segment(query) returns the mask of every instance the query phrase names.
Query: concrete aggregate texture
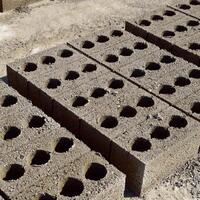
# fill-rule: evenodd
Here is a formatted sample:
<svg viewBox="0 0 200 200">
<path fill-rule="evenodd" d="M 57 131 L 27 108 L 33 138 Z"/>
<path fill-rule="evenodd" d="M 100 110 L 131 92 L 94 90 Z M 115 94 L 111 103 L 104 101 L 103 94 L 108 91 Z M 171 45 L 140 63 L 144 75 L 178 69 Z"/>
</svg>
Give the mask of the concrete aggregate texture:
<svg viewBox="0 0 200 200">
<path fill-rule="evenodd" d="M 169 2 L 167 6 L 139 15 L 135 18 L 131 17 L 124 22 L 117 20 L 106 28 L 99 30 L 49 49 L 15 61 L 7 65 L 7 77 L 6 82 L 0 82 L 0 149 L 0 199 L 7 200 L 38 200 L 91 199 L 95 200 L 128 199 L 164 199 L 199 199 L 198 190 L 198 168 L 200 112 L 199 85 L 200 72 L 199 35 L 199 0 L 182 1 L 178 0 Z M 170 195 L 162 190 L 169 184 L 182 189 L 182 196 L 175 194 L 174 188 L 168 191 Z M 11 9 L 19 5 L 2 1 L 2 10 Z M 183 180 L 180 186 L 180 178 L 193 177 L 190 181 Z M 161 193 L 156 197 L 155 188 Z M 30 2 L 19 1 L 20 5 Z M 188 195 L 188 187 L 193 187 Z M 176 184 L 177 175 L 179 180 Z M 191 160 L 196 160 L 196 164 Z"/>
</svg>

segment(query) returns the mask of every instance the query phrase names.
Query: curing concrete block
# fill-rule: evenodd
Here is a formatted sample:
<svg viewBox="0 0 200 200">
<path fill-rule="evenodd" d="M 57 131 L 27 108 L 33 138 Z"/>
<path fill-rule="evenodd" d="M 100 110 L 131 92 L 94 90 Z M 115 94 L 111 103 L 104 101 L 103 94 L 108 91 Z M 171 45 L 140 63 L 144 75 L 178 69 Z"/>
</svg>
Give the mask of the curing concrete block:
<svg viewBox="0 0 200 200">
<path fill-rule="evenodd" d="M 125 29 L 127 31 L 143 38 L 146 39 L 149 32 L 154 31 L 159 27 L 159 28 L 167 25 L 181 19 L 181 18 L 185 16 L 181 13 L 173 9 L 167 7 L 163 7 L 141 15 L 142 16 L 138 16 L 137 19 L 131 19 L 131 20 L 126 22 Z"/>
<path fill-rule="evenodd" d="M 25 190 L 29 190 L 32 185 L 36 185 L 41 179 L 44 181 L 46 180 L 46 176 L 56 175 L 58 171 L 84 154 L 90 151 L 88 147 L 78 140 L 69 132 L 63 128 L 53 129 L 47 138 L 46 132 L 44 130 L 44 136 L 39 138 L 35 140 L 31 140 L 29 143 L 25 144 L 16 150 L 12 152 L 6 152 L 6 156 L 2 156 L 0 159 L 1 173 L 0 188 L 12 199 Z"/>
<path fill-rule="evenodd" d="M 187 0 L 185 1 L 181 0 L 177 0 L 172 2 L 168 5 L 175 9 L 194 17 L 194 18 L 198 18 L 200 21 L 200 12 L 199 14 L 200 6 L 200 1 L 198 0 Z"/>
<path fill-rule="evenodd" d="M 109 48 L 105 50 L 103 50 L 97 53 L 92 53 L 92 52 L 88 55 L 90 56 L 99 62 L 105 65 L 112 70 L 114 70 L 123 66 L 124 65 L 134 62 L 136 60 L 141 59 L 158 50 L 159 50 L 159 48 L 152 44 L 147 42 L 143 39 L 138 37 L 136 37 L 133 39 L 127 40 Z"/>
<path fill-rule="evenodd" d="M 199 131 L 198 133 L 199 122 L 191 118 L 171 107 L 161 112 L 155 114 L 144 122 L 136 126 L 134 126 L 128 131 L 116 137 L 111 146 L 111 162 L 119 168 L 119 169 L 127 174 L 127 183 L 139 194 L 141 194 L 148 190 L 154 184 L 171 173 L 186 162 L 187 160 L 197 156 L 199 147 Z"/>
<path fill-rule="evenodd" d="M 70 48 L 63 44 L 58 46 L 42 52 L 31 56 L 24 59 L 18 60 L 14 63 L 10 63 L 7 67 L 7 72 L 9 85 L 16 89 L 23 95 L 27 97 L 28 97 L 28 80 L 32 78 L 38 77 L 39 74 L 41 74 L 51 72 L 55 70 L 59 70 L 61 66 L 66 65 L 70 66 L 69 65 L 73 62 L 77 60 L 83 59 L 83 55 L 82 55 Z"/>
<path fill-rule="evenodd" d="M 152 96 L 125 80 L 118 76 L 110 73 L 95 82 L 91 82 L 89 86 L 85 85 L 82 87 L 76 89 L 76 93 L 70 93 L 64 92 L 55 98 L 54 104 L 53 106 L 55 115 L 58 115 L 58 121 L 60 121 L 64 124 L 70 123 L 73 128 L 79 122 L 79 131 L 78 136 L 92 148 L 102 153 L 105 157 L 109 157 L 110 140 L 123 132 L 134 122 L 136 124 L 146 119 L 147 115 L 154 110 L 162 110 L 168 105 Z"/>
<path fill-rule="evenodd" d="M 70 45 L 71 45 L 77 49 L 87 54 L 90 54 L 91 52 L 95 53 L 106 49 L 112 47 L 112 46 L 127 40 L 133 38 L 134 38 L 134 36 L 128 32 L 124 30 L 124 27 L 120 26 L 111 26 L 109 28 L 97 31 L 87 36 L 76 39 L 77 40 L 70 41 Z"/>
<path fill-rule="evenodd" d="M 55 198 L 62 200 L 67 199 L 94 200 L 109 199 L 107 200 L 116 199 L 120 200 L 123 196 L 124 190 L 125 178 L 124 174 L 120 172 L 101 157 L 92 152 L 91 152 L 84 155 L 75 161 L 67 165 L 61 170 L 56 174 L 47 177 L 26 191 L 12 199 L 15 200 L 21 199 L 19 200 L 39 199 L 43 196 Z"/>
<path fill-rule="evenodd" d="M 27 5 L 31 3 L 33 3 L 38 1 L 40 0 L 0 0 L 0 12 L 3 12 L 9 10 L 14 9 L 18 7 Z"/>
</svg>

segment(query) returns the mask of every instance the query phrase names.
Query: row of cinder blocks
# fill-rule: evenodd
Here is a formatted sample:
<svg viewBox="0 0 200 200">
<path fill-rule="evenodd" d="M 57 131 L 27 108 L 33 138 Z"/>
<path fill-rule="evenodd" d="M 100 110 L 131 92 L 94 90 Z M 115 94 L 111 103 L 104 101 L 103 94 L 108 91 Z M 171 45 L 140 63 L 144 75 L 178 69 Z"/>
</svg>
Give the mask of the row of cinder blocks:
<svg viewBox="0 0 200 200">
<path fill-rule="evenodd" d="M 152 59 L 156 59 L 160 63 L 155 63 L 156 67 L 162 65 L 160 75 L 157 74 L 158 82 L 160 76 L 166 77 L 167 81 L 172 82 L 171 76 L 175 76 L 175 69 L 178 74 L 177 66 L 181 68 L 181 73 L 185 71 L 189 68 L 197 70 L 197 67 L 184 61 L 177 57 L 175 58 L 170 54 L 165 51 L 161 51 L 158 47 L 117 27 L 107 31 L 98 33 L 88 37 L 70 43 L 71 48 L 67 45 L 62 45 L 11 64 L 7 67 L 8 73 L 8 79 L 11 86 L 15 88 L 52 116 L 64 126 L 65 126 L 91 147 L 101 153 L 112 163 L 127 175 L 127 183 L 138 195 L 150 188 L 153 184 L 166 176 L 190 158 L 197 156 L 199 144 L 199 136 L 198 132 L 199 122 L 169 105 L 180 101 L 191 94 L 190 87 L 194 91 L 198 91 L 194 81 L 184 94 L 181 90 L 171 98 L 168 102 L 160 100 L 162 94 L 152 95 L 157 89 L 146 89 L 147 86 L 153 86 L 152 82 L 148 79 L 142 79 L 145 81 L 138 82 L 131 80 L 131 75 L 126 74 L 131 67 L 143 67 L 135 64 L 138 62 L 148 62 Z M 153 72 L 154 66 L 150 66 L 146 70 L 145 74 L 152 73 L 147 76 L 157 79 Z M 167 99 L 169 95 L 163 96 L 162 99 Z M 188 105 L 186 101 L 184 106 Z"/>
<path fill-rule="evenodd" d="M 50 199 L 70 199 L 74 198 L 79 199 L 119 199 L 123 196 L 125 183 L 125 178 L 124 174 L 120 172 L 99 155 L 92 151 L 84 144 L 76 138 L 68 131 L 38 109 L 3 82 L 0 82 L 0 97 L 1 129 L 0 146 L 1 150 L 0 157 L 0 197 L 7 199 L 33 200 Z"/>
<path fill-rule="evenodd" d="M 0 0 L 0 12 L 3 12 L 9 10 L 14 9 L 18 7 L 27 5 L 31 3 L 39 1 L 40 0 Z"/>
<path fill-rule="evenodd" d="M 139 19 L 130 20 L 126 22 L 126 30 L 136 35 L 140 36 L 144 38 L 148 41 L 158 46 L 163 49 L 166 49 L 176 55 L 183 58 L 188 61 L 200 66 L 200 59 L 199 48 L 200 50 L 199 42 L 200 34 L 199 36 L 200 20 L 187 15 L 171 8 L 169 8 L 162 10 L 157 10 L 151 13 L 146 14 Z"/>
</svg>

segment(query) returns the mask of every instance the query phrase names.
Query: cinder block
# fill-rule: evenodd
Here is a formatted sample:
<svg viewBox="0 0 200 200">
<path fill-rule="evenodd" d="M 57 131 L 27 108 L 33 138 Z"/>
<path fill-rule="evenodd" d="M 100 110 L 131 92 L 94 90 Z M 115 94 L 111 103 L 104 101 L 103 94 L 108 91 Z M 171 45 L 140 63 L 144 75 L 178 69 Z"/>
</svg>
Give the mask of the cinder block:
<svg viewBox="0 0 200 200">
<path fill-rule="evenodd" d="M 38 74 L 42 74 L 52 72 L 55 70 L 60 70 L 60 66 L 66 65 L 68 66 L 73 62 L 77 60 L 83 59 L 83 55 L 80 54 L 67 46 L 67 45 L 63 44 L 58 46 L 42 52 L 31 56 L 21 60 L 17 60 L 16 62 L 12 63 L 7 66 L 7 71 L 9 86 L 10 84 L 13 88 L 17 89 L 18 92 L 24 96 L 28 97 L 28 81 L 26 80 L 32 79 L 38 77 Z"/>
<path fill-rule="evenodd" d="M 38 199 L 44 195 L 50 196 L 61 200 L 68 199 L 86 199 L 97 200 L 106 199 L 110 200 L 112 199 L 116 199 L 120 200 L 123 196 L 124 190 L 125 178 L 124 174 L 120 172 L 101 157 L 91 152 L 84 155 L 72 163 L 67 165 L 56 174 L 47 177 L 26 191 L 12 199 L 16 200 L 20 199 L 21 200 Z"/>
<path fill-rule="evenodd" d="M 179 20 L 184 17 L 184 14 L 181 13 L 173 9 L 167 7 L 163 7 L 141 15 L 142 16 L 138 16 L 137 19 L 133 19 L 129 21 L 126 22 L 125 29 L 127 31 L 143 38 L 146 39 L 149 32 L 155 31 L 158 27 L 163 27 L 175 21 Z"/>
<path fill-rule="evenodd" d="M 6 157 L 2 156 L 0 160 L 1 172 L 1 178 L 0 182 L 1 188 L 10 198 L 15 197 L 20 193 L 24 191 L 29 189 L 32 185 L 37 185 L 37 182 L 41 180 L 45 181 L 45 177 L 53 175 L 57 173 L 58 171 L 84 154 L 90 151 L 88 147 L 78 140 L 70 133 L 66 129 L 62 128 L 51 130 L 51 133 L 47 134 L 49 132 L 44 132 L 44 136 L 39 138 L 35 140 L 31 139 L 29 143 L 23 145 L 15 151 L 11 152 L 1 152 L 6 153 Z"/>
<path fill-rule="evenodd" d="M 158 50 L 160 49 L 154 45 L 150 43 L 149 43 L 143 39 L 135 36 L 135 38 L 133 39 L 127 40 L 116 45 L 108 49 L 100 51 L 101 52 L 95 53 L 92 52 L 88 55 L 90 56 L 101 63 L 105 65 L 111 69 L 114 70 L 123 66 L 124 65 L 131 63 L 139 59 L 141 59 Z"/>
<path fill-rule="evenodd" d="M 91 52 L 96 53 L 103 50 L 110 48 L 115 45 L 119 43 L 123 42 L 132 38 L 134 38 L 134 36 L 128 32 L 124 30 L 124 27 L 120 26 L 111 26 L 109 28 L 97 31 L 91 34 L 84 37 L 82 37 L 72 41 L 70 41 L 70 45 L 71 45 L 77 49 L 87 54 L 90 54 Z"/>
<path fill-rule="evenodd" d="M 152 185 L 154 183 L 160 180 L 171 173 L 188 160 L 198 155 L 199 139 L 198 128 L 200 124 L 196 121 L 173 108 L 169 107 L 161 112 L 155 114 L 150 118 L 144 122 L 136 126 L 134 126 L 128 131 L 116 137 L 111 146 L 111 162 L 119 168 L 119 169 L 127 174 L 127 183 L 140 194 L 148 190 Z"/>
<path fill-rule="evenodd" d="M 0 12 L 3 12 L 9 10 L 14 9 L 18 7 L 28 5 L 28 4 L 33 3 L 38 1 L 40 0 L 1 0 L 0 3 Z"/>
<path fill-rule="evenodd" d="M 187 14 L 194 17 L 195 18 L 196 18 L 200 19 L 200 12 L 199 14 L 200 6 L 200 1 L 198 0 L 186 0 L 186 1 L 181 0 L 177 0 L 172 2 L 168 5 L 175 9 L 179 10 L 179 11 Z"/>
</svg>

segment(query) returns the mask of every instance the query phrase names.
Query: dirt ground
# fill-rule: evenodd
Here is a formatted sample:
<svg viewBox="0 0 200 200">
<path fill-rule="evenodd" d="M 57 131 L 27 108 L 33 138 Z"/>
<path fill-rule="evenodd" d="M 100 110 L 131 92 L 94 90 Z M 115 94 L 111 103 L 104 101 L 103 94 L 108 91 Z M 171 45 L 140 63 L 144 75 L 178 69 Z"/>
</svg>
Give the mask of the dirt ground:
<svg viewBox="0 0 200 200">
<path fill-rule="evenodd" d="M 142 0 L 70 0 L 44 0 L 27 7 L 17 9 L 6 13 L 0 14 L 0 76 L 5 76 L 5 64 L 19 58 L 22 58 L 50 47 L 52 47 L 75 38 L 88 34 L 99 29 L 102 29 L 114 23 L 118 23 L 122 22 L 126 19 L 137 17 L 143 13 L 173 1 L 174 0 L 150 0 L 148 1 Z M 140 199 L 149 200 L 181 200 L 200 199 L 200 158 L 189 162 L 175 173 L 155 187 Z M 138 199 L 136 198 L 132 198 L 130 193 L 126 192 L 126 199 Z"/>
</svg>

